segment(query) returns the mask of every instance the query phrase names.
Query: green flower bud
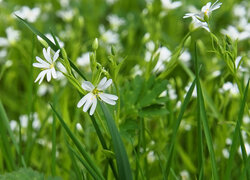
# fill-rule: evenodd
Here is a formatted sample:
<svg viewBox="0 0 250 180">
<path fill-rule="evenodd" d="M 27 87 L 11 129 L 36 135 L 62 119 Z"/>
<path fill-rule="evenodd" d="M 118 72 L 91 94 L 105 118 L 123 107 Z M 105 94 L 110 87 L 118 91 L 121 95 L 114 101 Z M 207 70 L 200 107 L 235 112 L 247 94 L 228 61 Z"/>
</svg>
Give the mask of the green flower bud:
<svg viewBox="0 0 250 180">
<path fill-rule="evenodd" d="M 92 47 L 95 52 L 98 48 L 98 39 L 96 37 L 95 40 L 93 42 Z"/>
</svg>

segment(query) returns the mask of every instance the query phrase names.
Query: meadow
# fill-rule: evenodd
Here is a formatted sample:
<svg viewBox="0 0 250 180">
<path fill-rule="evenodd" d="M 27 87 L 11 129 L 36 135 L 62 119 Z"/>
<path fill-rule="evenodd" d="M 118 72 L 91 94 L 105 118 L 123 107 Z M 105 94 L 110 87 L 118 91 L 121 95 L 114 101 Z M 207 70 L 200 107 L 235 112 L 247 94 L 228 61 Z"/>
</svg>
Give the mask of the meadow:
<svg viewBox="0 0 250 180">
<path fill-rule="evenodd" d="M 249 88 L 250 70 L 250 2 L 246 0 L 194 1 L 148 0 L 29 0 L 25 1 L 11 0 L 0 0 L 0 175 L 0 179 L 9 180 L 38 180 L 83 179 L 162 180 L 180 180 L 205 179 L 222 180 L 237 179 L 241 180 L 250 179 L 250 92 Z"/>
</svg>

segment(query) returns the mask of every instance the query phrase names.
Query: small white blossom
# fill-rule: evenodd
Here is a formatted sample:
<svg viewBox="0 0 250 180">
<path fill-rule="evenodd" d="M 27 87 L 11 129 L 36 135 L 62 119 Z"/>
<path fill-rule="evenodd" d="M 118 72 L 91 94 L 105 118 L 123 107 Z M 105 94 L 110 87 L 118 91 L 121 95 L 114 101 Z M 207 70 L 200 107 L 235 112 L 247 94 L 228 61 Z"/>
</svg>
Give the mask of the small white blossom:
<svg viewBox="0 0 250 180">
<path fill-rule="evenodd" d="M 182 18 L 190 18 L 190 17 L 192 18 L 192 22 L 194 26 L 194 28 L 202 27 L 203 28 L 210 32 L 210 30 L 207 23 L 207 17 L 208 19 L 212 12 L 213 11 L 221 7 L 222 3 L 218 3 L 218 0 L 213 4 L 211 6 L 211 2 L 209 2 L 204 6 L 202 8 L 200 12 L 196 13 L 190 13 L 184 14 L 186 15 Z"/>
<path fill-rule="evenodd" d="M 62 18 L 64 21 L 68 22 L 72 21 L 73 17 L 74 17 L 75 13 L 72 9 L 67 9 L 69 10 L 61 10 L 56 12 L 58 13 L 56 13 L 58 17 Z"/>
<path fill-rule="evenodd" d="M 247 156 L 249 156 L 250 154 L 250 144 L 246 143 L 244 144 Z M 242 151 L 240 146 L 238 149 L 238 153 L 241 155 L 242 155 Z"/>
<path fill-rule="evenodd" d="M 182 170 L 180 173 L 181 178 L 182 180 L 186 180 L 190 179 L 190 176 L 188 171 L 186 170 Z"/>
<path fill-rule="evenodd" d="M 27 6 L 23 6 L 21 9 L 13 13 L 28 21 L 32 23 L 35 22 L 40 14 L 41 11 L 40 8 L 36 7 L 31 9 Z"/>
<path fill-rule="evenodd" d="M 79 58 L 78 57 L 76 61 L 79 66 L 86 66 L 90 64 L 90 53 L 89 52 L 85 52 L 87 53 L 83 53 Z"/>
<path fill-rule="evenodd" d="M 115 101 L 119 98 L 115 95 L 104 93 L 102 92 L 106 89 L 112 84 L 112 79 L 107 80 L 107 79 L 105 76 L 99 83 L 96 88 L 91 82 L 87 81 L 84 81 L 82 84 L 82 88 L 87 91 L 89 91 L 90 92 L 86 95 L 78 102 L 77 107 L 79 108 L 83 106 L 83 111 L 86 112 L 87 112 L 91 105 L 90 113 L 88 114 L 93 115 L 97 105 L 97 98 L 99 98 L 103 101 L 111 105 L 115 105 L 116 103 Z"/>
<path fill-rule="evenodd" d="M 83 129 L 80 123 L 77 123 L 76 126 L 76 128 L 78 131 L 82 131 Z"/>
<path fill-rule="evenodd" d="M 33 63 L 33 66 L 39 68 L 43 69 L 39 74 L 35 81 L 36 83 L 39 79 L 39 85 L 42 82 L 46 74 L 48 83 L 51 79 L 51 76 L 56 79 L 57 78 L 57 74 L 54 66 L 57 59 L 58 59 L 60 50 L 59 50 L 54 54 L 53 59 L 51 58 L 50 47 L 48 47 L 47 50 L 47 52 L 45 48 L 43 48 L 43 54 L 45 58 L 46 61 L 42 60 L 40 57 L 36 56 L 36 61 L 37 59 L 38 63 Z"/>
<path fill-rule="evenodd" d="M 7 27 L 9 28 L 5 28 L 7 29 L 5 30 L 7 38 L 3 37 L 0 37 L 0 47 L 6 47 L 10 45 L 15 44 L 20 38 L 20 32 L 16 30 L 12 27 Z"/>
<path fill-rule="evenodd" d="M 111 44 L 115 44 L 119 43 L 119 35 L 115 32 L 111 30 L 108 30 L 106 31 L 104 26 L 102 24 L 99 28 L 99 31 L 101 35 L 101 38 L 100 38 L 104 43 Z"/>
<path fill-rule="evenodd" d="M 109 22 L 111 26 L 111 28 L 115 31 L 116 31 L 120 28 L 119 27 L 125 24 L 125 20 L 124 19 L 119 17 L 120 16 L 114 15 L 109 15 L 107 18 L 107 19 Z"/>
<path fill-rule="evenodd" d="M 155 67 L 154 66 L 154 71 L 163 71 L 165 69 L 165 65 L 164 63 L 168 61 L 171 55 L 171 51 L 166 47 L 160 47 L 156 52 L 156 54 L 159 53 L 159 58 Z"/>
<path fill-rule="evenodd" d="M 10 127 L 12 131 L 16 130 L 18 126 L 17 122 L 15 120 L 11 120 L 10 123 Z"/>
<path fill-rule="evenodd" d="M 227 159 L 229 158 L 230 154 L 228 149 L 226 148 L 225 147 L 222 151 L 223 156 Z"/>
<path fill-rule="evenodd" d="M 178 1 L 172 2 L 172 0 L 161 0 L 162 5 L 164 9 L 171 9 L 169 10 L 174 9 L 175 9 L 181 6 L 182 4 L 182 2 Z"/>
<path fill-rule="evenodd" d="M 149 151 L 147 155 L 147 159 L 149 163 L 153 163 L 155 160 L 156 159 L 154 151 L 150 150 L 152 151 Z"/>
<path fill-rule="evenodd" d="M 238 40 L 240 41 L 250 38 L 250 30 L 249 32 L 247 31 L 240 31 L 242 32 L 238 31 L 238 29 L 237 28 L 231 25 L 230 25 L 226 28 L 228 29 L 222 29 L 221 32 L 222 34 L 230 36 L 233 40 Z"/>
</svg>

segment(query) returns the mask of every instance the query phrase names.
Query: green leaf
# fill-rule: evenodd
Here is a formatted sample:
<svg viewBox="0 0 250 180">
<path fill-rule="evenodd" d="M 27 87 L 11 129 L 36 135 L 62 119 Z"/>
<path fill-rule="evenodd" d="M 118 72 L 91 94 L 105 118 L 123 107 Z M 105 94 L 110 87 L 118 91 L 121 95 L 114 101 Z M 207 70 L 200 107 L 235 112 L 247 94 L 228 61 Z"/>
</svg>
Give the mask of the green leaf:
<svg viewBox="0 0 250 180">
<path fill-rule="evenodd" d="M 45 179 L 43 174 L 40 173 L 31 169 L 32 168 L 26 168 L 28 169 L 22 168 L 24 169 L 18 169 L 20 170 L 16 171 L 2 175 L 0 175 L 0 179 L 3 180 L 43 180 Z"/>
<path fill-rule="evenodd" d="M 183 116 L 189 102 L 193 92 L 195 85 L 195 81 L 197 80 L 194 80 L 191 85 L 187 93 L 181 106 L 180 112 L 177 119 L 174 124 L 173 127 L 173 131 L 172 136 L 171 138 L 169 148 L 170 146 L 167 156 L 167 161 L 165 170 L 166 172 L 166 177 L 168 177 L 170 170 L 173 156 L 174 146 L 178 130 Z"/>
<path fill-rule="evenodd" d="M 196 76 L 197 94 L 197 98 L 199 106 L 199 111 L 200 109 L 199 115 L 201 119 L 204 130 L 205 137 L 207 144 L 210 156 L 211 161 L 213 178 L 216 180 L 218 180 L 218 174 L 216 164 L 216 160 L 213 147 L 212 139 L 211 134 L 209 128 L 208 122 L 206 114 L 205 105 L 203 97 L 202 89 L 201 88 L 198 70 L 197 55 L 197 48 L 195 43 L 195 61 L 196 67 L 195 65 L 196 72 Z"/>
<path fill-rule="evenodd" d="M 246 86 L 242 102 L 241 103 L 240 109 L 236 126 L 233 136 L 232 143 L 230 151 L 230 155 L 228 160 L 227 165 L 226 171 L 225 178 L 230 179 L 230 178 L 232 167 L 234 163 L 234 158 L 236 151 L 237 153 L 237 149 L 239 142 L 239 135 L 241 134 L 241 130 L 240 130 L 243 118 L 245 106 L 246 104 L 248 92 L 249 83 L 249 79 L 247 85 L 248 86 Z M 245 150 L 244 143 L 242 149 Z M 245 164 L 246 165 L 247 165 L 246 161 Z"/>
<path fill-rule="evenodd" d="M 120 135 L 117 128 L 114 120 L 106 106 L 106 105 L 101 102 L 100 102 L 102 110 L 104 114 L 109 131 L 112 139 L 114 151 L 115 153 L 118 170 L 118 173 L 119 179 L 124 180 L 131 180 L 132 178 L 132 174 L 128 158 L 125 148 Z"/>
<path fill-rule="evenodd" d="M 104 178 L 101 173 L 101 172 L 94 162 L 90 157 L 90 156 L 85 150 L 83 146 L 80 142 L 75 136 L 70 129 L 66 124 L 62 118 L 57 112 L 54 107 L 50 104 L 51 107 L 54 113 L 55 113 L 61 124 L 71 139 L 75 145 L 86 161 L 86 165 L 87 164 L 89 165 L 86 167 L 91 167 L 91 169 L 86 169 L 90 172 L 92 172 L 92 170 L 94 170 L 96 174 L 97 177 L 98 175 L 100 179 L 104 179 Z"/>
</svg>

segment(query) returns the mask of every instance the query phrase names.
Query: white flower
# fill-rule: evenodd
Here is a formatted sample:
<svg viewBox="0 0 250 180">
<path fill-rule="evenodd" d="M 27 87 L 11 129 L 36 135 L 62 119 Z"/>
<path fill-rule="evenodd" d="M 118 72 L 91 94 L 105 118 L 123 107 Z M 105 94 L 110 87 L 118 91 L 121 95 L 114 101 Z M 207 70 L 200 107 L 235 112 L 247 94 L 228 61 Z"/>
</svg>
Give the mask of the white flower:
<svg viewBox="0 0 250 180">
<path fill-rule="evenodd" d="M 172 0 L 161 0 L 162 5 L 164 9 L 175 9 L 181 6 L 182 4 L 182 2 L 178 1 L 172 2 Z"/>
<path fill-rule="evenodd" d="M 90 60 L 89 56 L 90 58 L 90 53 L 89 52 L 85 52 L 87 53 L 83 53 L 79 58 L 78 57 L 76 61 L 79 66 L 86 66 L 90 64 Z"/>
<path fill-rule="evenodd" d="M 31 9 L 27 6 L 23 6 L 21 9 L 13 13 L 28 21 L 32 23 L 35 22 L 40 14 L 41 11 L 40 8 L 36 7 L 32 9 Z"/>
<path fill-rule="evenodd" d="M 72 21 L 75 14 L 75 12 L 71 9 L 67 9 L 69 10 L 61 10 L 56 12 L 58 13 L 56 13 L 58 17 L 62 18 L 63 20 L 68 22 Z"/>
<path fill-rule="evenodd" d="M 208 29 L 207 19 L 207 17 L 208 19 L 212 12 L 213 11 L 217 9 L 220 8 L 220 7 L 222 3 L 218 3 L 218 0 L 213 4 L 211 6 L 211 2 L 209 2 L 204 6 L 202 8 L 200 12 L 196 13 L 189 13 L 185 14 L 183 18 L 190 18 L 191 16 L 192 20 L 192 24 L 193 23 L 195 28 L 201 27 L 205 29 L 210 32 L 209 27 Z"/>
<path fill-rule="evenodd" d="M 36 60 L 40 63 L 33 63 L 33 66 L 39 68 L 43 69 L 38 76 L 35 81 L 36 83 L 40 78 L 39 85 L 42 82 L 46 74 L 48 83 L 51 79 L 51 75 L 53 78 L 57 78 L 57 74 L 55 70 L 55 61 L 58 59 L 60 50 L 59 50 L 54 54 L 53 59 L 51 58 L 50 47 L 48 47 L 47 50 L 47 52 L 45 48 L 43 48 L 43 54 L 45 58 L 46 61 L 42 60 L 40 57 L 36 56 Z"/>
<path fill-rule="evenodd" d="M 116 31 L 120 28 L 119 27 L 125 24 L 125 20 L 124 19 L 119 17 L 120 16 L 114 15 L 109 15 L 107 18 L 107 19 L 109 22 L 111 26 L 111 28 L 115 31 Z"/>
<path fill-rule="evenodd" d="M 16 30 L 12 27 L 9 27 L 5 29 L 7 38 L 3 37 L 0 37 L 0 47 L 5 47 L 16 43 L 16 40 L 17 42 L 20 38 L 20 32 Z"/>
<path fill-rule="evenodd" d="M 219 7 L 223 4 L 222 3 L 218 3 L 218 0 L 213 4 L 211 6 L 211 2 L 209 2 L 204 6 L 202 7 L 201 12 L 205 14 L 204 15 L 208 16 L 209 17 L 212 12 L 213 11 L 219 8 L 221 8 Z"/>
<path fill-rule="evenodd" d="M 99 28 L 99 31 L 101 35 L 101 39 L 104 43 L 111 44 L 115 44 L 119 43 L 119 35 L 115 32 L 111 30 L 108 30 L 106 31 L 104 26 L 102 24 Z"/>
<path fill-rule="evenodd" d="M 164 63 L 168 61 L 170 56 L 171 56 L 172 53 L 171 52 L 167 47 L 160 47 L 156 52 L 156 54 L 159 53 L 159 58 L 155 67 L 154 66 L 154 71 L 163 71 L 165 69 L 165 65 Z"/>
<path fill-rule="evenodd" d="M 86 95 L 78 102 L 77 106 L 79 109 L 82 105 L 83 107 L 83 111 L 86 112 L 87 112 L 90 107 L 91 106 L 92 106 L 90 110 L 90 115 L 93 115 L 97 105 L 97 98 L 99 98 L 103 101 L 111 105 L 115 105 L 116 103 L 115 101 L 119 98 L 115 95 L 104 93 L 102 92 L 106 89 L 112 84 L 112 79 L 107 80 L 107 79 L 105 76 L 99 83 L 96 88 L 91 82 L 87 81 L 84 81 L 82 84 L 82 88 L 87 91 L 89 91 L 90 92 Z"/>
<path fill-rule="evenodd" d="M 248 32 L 249 31 L 245 31 L 239 32 L 237 28 L 231 25 L 230 25 L 226 28 L 228 29 L 223 29 L 222 28 L 221 33 L 229 36 L 234 40 L 237 40 L 238 38 L 239 41 L 244 40 L 250 38 L 250 31 Z"/>
</svg>

